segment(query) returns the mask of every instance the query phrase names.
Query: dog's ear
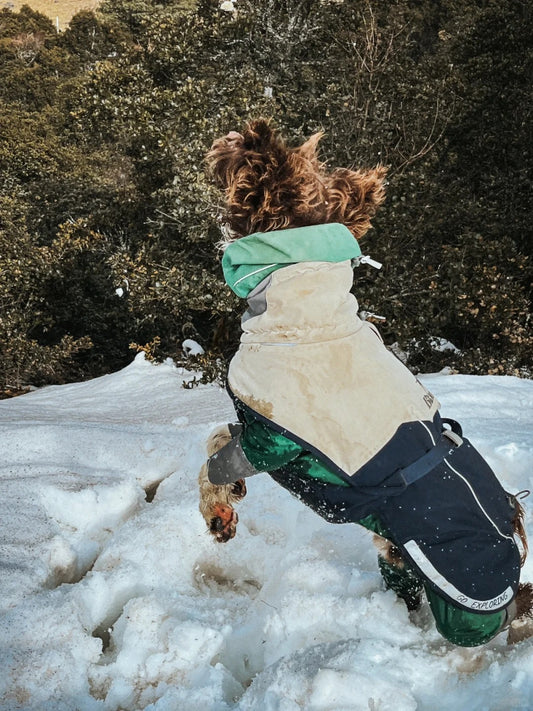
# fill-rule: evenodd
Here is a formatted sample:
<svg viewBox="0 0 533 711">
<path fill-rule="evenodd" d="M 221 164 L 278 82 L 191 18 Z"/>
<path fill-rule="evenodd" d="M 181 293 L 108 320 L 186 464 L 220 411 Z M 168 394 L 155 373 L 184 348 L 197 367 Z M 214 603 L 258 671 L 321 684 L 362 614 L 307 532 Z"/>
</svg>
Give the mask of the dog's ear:
<svg viewBox="0 0 533 711">
<path fill-rule="evenodd" d="M 370 222 L 376 211 L 385 198 L 384 182 L 386 175 L 386 168 L 379 166 L 373 169 L 352 171 L 347 169 L 335 169 L 326 179 L 328 194 L 328 222 L 339 222 L 347 226 L 357 239 L 361 238 L 370 228 Z"/>
<path fill-rule="evenodd" d="M 251 121 L 247 124 L 243 134 L 243 145 L 246 150 L 262 154 L 268 154 L 273 146 L 277 146 L 281 141 L 276 135 L 268 120 L 263 118 L 259 118 Z"/>
<path fill-rule="evenodd" d="M 225 136 L 214 141 L 211 148 L 206 157 L 207 168 L 218 186 L 224 189 L 235 187 L 239 171 L 243 168 L 247 169 L 253 166 L 256 173 L 261 174 L 260 165 L 270 162 L 274 164 L 280 164 L 286 159 L 287 150 L 283 141 L 274 131 L 267 119 L 259 118 L 248 123 L 242 134 L 233 130 Z"/>
<path fill-rule="evenodd" d="M 317 151 L 318 144 L 324 135 L 323 130 L 314 134 L 303 144 L 296 149 L 295 148 L 295 152 L 300 154 L 304 158 L 314 163 L 318 162 Z"/>
<path fill-rule="evenodd" d="M 236 171 L 243 160 L 243 150 L 244 138 L 242 134 L 232 131 L 225 136 L 218 139 L 213 143 L 210 150 L 206 156 L 206 162 L 208 169 L 216 184 L 223 189 L 227 188 L 231 182 Z"/>
</svg>

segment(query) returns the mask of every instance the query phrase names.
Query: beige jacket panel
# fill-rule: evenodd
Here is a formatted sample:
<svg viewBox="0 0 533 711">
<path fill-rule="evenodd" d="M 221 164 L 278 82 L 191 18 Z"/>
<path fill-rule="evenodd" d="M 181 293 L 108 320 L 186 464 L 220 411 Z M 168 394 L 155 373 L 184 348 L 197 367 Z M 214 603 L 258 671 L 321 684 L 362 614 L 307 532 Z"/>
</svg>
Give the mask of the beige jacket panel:
<svg viewBox="0 0 533 711">
<path fill-rule="evenodd" d="M 349 262 L 336 263 L 309 263 L 292 265 L 275 272 L 267 292 L 267 312 L 246 321 L 239 350 L 231 362 L 228 377 L 230 389 L 246 404 L 300 439 L 314 446 L 349 474 L 356 472 L 390 440 L 400 425 L 406 422 L 432 419 L 439 403 L 384 346 L 375 328 L 357 317 L 357 301 L 349 292 L 352 282 L 352 270 Z"/>
</svg>

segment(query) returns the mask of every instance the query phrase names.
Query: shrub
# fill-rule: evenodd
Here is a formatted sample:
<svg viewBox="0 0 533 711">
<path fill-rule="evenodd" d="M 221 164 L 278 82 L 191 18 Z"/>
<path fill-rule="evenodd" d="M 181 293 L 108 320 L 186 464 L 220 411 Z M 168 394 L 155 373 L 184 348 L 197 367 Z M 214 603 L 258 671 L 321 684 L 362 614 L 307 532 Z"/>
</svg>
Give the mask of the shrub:
<svg viewBox="0 0 533 711">
<path fill-rule="evenodd" d="M 362 247 L 385 264 L 381 273 L 358 270 L 355 289 L 363 311 L 378 314 L 386 341 L 410 352 L 410 368 L 426 371 L 450 363 L 467 372 L 531 373 L 531 228 L 528 209 L 532 181 L 530 139 L 531 107 L 527 68 L 531 66 L 532 15 L 523 3 L 394 0 L 373 4 L 365 0 L 238 0 L 232 12 L 220 11 L 218 0 L 200 0 L 197 6 L 175 0 L 106 0 L 98 13 L 80 12 L 63 35 L 56 35 L 48 20 L 26 8 L 19 13 L 2 12 L 0 26 L 1 89 L 0 202 L 3 255 L 2 375 L 4 382 L 42 382 L 94 375 L 123 365 L 131 356 L 130 343 L 157 350 L 154 357 L 179 357 L 183 338 L 194 338 L 204 345 L 203 368 L 214 377 L 237 344 L 241 305 L 223 284 L 217 252 L 219 197 L 204 174 L 203 158 L 214 138 L 258 115 L 270 117 L 295 144 L 320 128 L 324 129 L 323 156 L 333 166 L 388 164 L 388 197 Z M 462 354 L 440 353 L 430 345 L 432 338 L 450 339 Z"/>
</svg>

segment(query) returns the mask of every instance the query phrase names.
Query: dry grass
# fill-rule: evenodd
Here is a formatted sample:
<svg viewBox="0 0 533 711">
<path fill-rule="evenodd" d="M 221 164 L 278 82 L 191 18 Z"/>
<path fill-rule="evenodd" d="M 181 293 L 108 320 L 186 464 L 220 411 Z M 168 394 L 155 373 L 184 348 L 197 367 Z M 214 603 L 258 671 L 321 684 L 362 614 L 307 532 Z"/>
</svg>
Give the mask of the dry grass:
<svg viewBox="0 0 533 711">
<path fill-rule="evenodd" d="M 18 11 L 23 5 L 27 5 L 33 9 L 49 17 L 60 30 L 66 29 L 71 18 L 78 12 L 85 9 L 94 9 L 100 4 L 100 0 L 0 0 L 0 7 L 6 7 L 14 11 Z"/>
</svg>

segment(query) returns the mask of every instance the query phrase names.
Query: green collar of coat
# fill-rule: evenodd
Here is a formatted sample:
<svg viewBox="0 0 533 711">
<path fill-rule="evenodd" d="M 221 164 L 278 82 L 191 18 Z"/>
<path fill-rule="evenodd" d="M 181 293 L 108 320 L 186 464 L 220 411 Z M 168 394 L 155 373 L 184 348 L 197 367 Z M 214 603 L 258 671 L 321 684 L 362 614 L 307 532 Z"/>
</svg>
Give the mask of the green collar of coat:
<svg viewBox="0 0 533 711">
<path fill-rule="evenodd" d="M 229 244 L 224 253 L 222 260 L 223 273 L 227 284 L 240 297 L 245 298 L 264 279 L 273 272 L 288 265 L 304 262 L 338 262 L 355 259 L 361 256 L 361 250 L 356 240 L 347 227 L 338 223 L 333 223 L 252 234 Z"/>
</svg>

